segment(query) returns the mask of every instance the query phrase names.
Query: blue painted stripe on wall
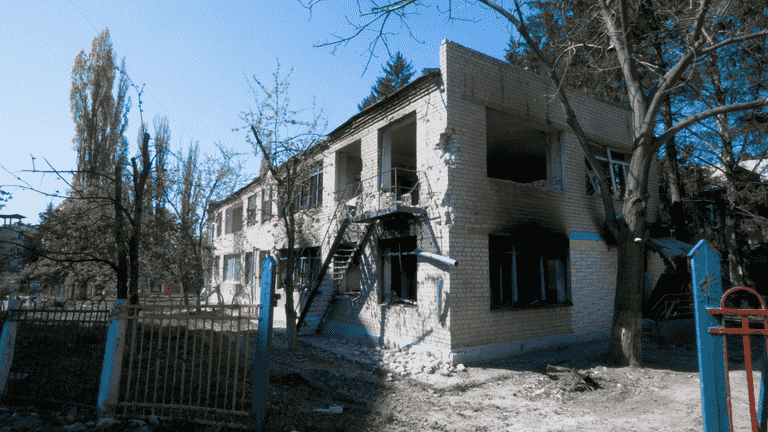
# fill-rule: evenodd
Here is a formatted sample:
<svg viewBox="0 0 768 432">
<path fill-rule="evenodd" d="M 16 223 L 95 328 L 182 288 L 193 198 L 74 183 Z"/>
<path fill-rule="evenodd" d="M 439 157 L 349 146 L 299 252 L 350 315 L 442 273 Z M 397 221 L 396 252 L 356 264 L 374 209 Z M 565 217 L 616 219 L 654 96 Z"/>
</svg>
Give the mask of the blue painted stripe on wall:
<svg viewBox="0 0 768 432">
<path fill-rule="evenodd" d="M 594 241 L 605 241 L 600 235 L 596 233 L 585 232 L 573 231 L 569 231 L 569 240 Z"/>
</svg>

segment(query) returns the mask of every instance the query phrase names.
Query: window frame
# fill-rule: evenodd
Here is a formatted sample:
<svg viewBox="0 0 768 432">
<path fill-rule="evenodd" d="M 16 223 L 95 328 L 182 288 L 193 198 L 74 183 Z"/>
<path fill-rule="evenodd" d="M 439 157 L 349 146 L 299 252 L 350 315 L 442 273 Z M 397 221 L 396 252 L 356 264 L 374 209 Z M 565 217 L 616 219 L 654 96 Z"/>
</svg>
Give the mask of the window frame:
<svg viewBox="0 0 768 432">
<path fill-rule="evenodd" d="M 271 220 L 273 216 L 272 207 L 272 186 L 267 186 L 261 190 L 261 200 L 262 204 L 261 213 L 261 224 Z"/>
<path fill-rule="evenodd" d="M 255 225 L 257 218 L 256 219 L 257 213 L 257 193 L 252 194 L 254 195 L 249 196 L 247 200 L 246 217 L 246 223 L 248 227 Z"/>
<path fill-rule="evenodd" d="M 253 269 L 254 257 L 254 252 L 245 252 L 245 261 L 244 270 L 245 280 L 245 284 L 253 284 L 253 279 L 254 273 Z"/>
<path fill-rule="evenodd" d="M 230 281 L 239 283 L 241 274 L 241 267 L 240 254 L 228 254 L 223 256 L 224 260 L 223 265 L 223 281 L 230 282 Z M 234 265 L 232 268 L 232 263 Z"/>
<path fill-rule="evenodd" d="M 236 233 L 242 231 L 243 227 L 243 208 L 242 201 L 236 205 L 231 207 L 232 213 L 232 223 L 231 221 L 232 229 L 232 233 Z"/>
<path fill-rule="evenodd" d="M 593 151 L 596 159 L 600 162 L 604 172 L 608 174 L 613 195 L 616 200 L 623 199 L 626 193 L 627 183 L 627 170 L 632 164 L 624 160 L 628 155 L 631 159 L 631 153 L 614 150 L 609 147 L 597 145 L 592 145 Z M 585 162 L 587 173 L 587 179 L 592 188 L 587 190 L 587 194 L 594 194 L 601 197 L 601 186 L 585 157 Z M 621 160 L 614 157 L 614 155 L 621 155 Z M 606 156 L 599 155 L 604 149 Z M 616 171 L 619 171 L 620 177 L 617 178 Z"/>
<path fill-rule="evenodd" d="M 225 213 L 224 222 L 224 234 L 231 234 L 232 232 L 232 210 L 234 210 L 230 207 L 231 208 L 226 209 L 224 213 Z"/>
</svg>

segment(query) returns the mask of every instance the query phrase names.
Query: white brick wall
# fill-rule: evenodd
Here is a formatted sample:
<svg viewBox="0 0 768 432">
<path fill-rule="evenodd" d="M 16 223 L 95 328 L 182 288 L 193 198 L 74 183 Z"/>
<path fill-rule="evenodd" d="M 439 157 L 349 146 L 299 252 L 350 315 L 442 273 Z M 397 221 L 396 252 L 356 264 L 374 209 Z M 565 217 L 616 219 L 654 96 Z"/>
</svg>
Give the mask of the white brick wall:
<svg viewBox="0 0 768 432">
<path fill-rule="evenodd" d="M 382 134 L 389 125 L 410 117 L 416 121 L 417 169 L 427 174 L 429 188 L 422 185 L 419 203 L 426 208 L 439 253 L 459 261 L 459 267 L 445 267 L 419 258 L 417 307 L 380 304 L 378 237 L 384 234 L 380 225 L 364 251 L 360 276 L 362 291 L 360 297 L 337 297 L 325 322 L 322 331 L 404 344 L 415 343 L 462 352 L 457 358 L 481 358 L 576 341 L 587 341 L 605 334 L 611 326 L 616 266 L 616 247 L 608 247 L 598 236 L 604 215 L 600 197 L 586 195 L 586 173 L 583 151 L 564 120 L 562 109 L 546 79 L 445 40 L 440 51 L 440 75 L 409 86 L 395 97 L 353 118 L 329 138 L 329 148 L 324 155 L 324 197 L 322 209 L 306 223 L 317 245 L 325 233 L 335 209 L 334 191 L 340 187 L 336 173 L 336 153 L 359 142 L 363 179 L 378 175 Z M 490 296 L 488 235 L 501 232 L 524 221 L 564 233 L 570 238 L 568 259 L 571 306 L 524 310 L 490 311 Z M 488 178 L 486 163 L 486 108 L 503 112 L 540 130 L 562 132 L 563 190 Z M 631 120 L 628 112 L 579 92 L 567 92 L 589 138 L 597 143 L 630 152 L 631 148 Z M 247 228 L 243 236 L 228 235 L 216 239 L 216 256 L 256 249 L 272 249 L 280 233 L 271 223 Z M 655 161 L 651 168 L 649 220 L 654 221 L 658 212 L 657 181 L 658 167 Z M 439 309 L 435 283 L 443 281 Z M 242 194 L 244 209 L 250 192 Z M 328 243 L 322 244 L 323 257 L 328 251 Z M 621 210 L 621 201 L 615 201 L 618 214 Z"/>
</svg>

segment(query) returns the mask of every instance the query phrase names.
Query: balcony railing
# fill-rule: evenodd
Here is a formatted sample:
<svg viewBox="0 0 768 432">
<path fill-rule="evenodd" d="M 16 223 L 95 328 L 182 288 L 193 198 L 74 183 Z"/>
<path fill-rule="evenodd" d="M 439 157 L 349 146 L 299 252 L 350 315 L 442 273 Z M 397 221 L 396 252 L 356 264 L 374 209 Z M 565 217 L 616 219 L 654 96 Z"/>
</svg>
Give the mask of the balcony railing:
<svg viewBox="0 0 768 432">
<path fill-rule="evenodd" d="M 401 168 L 394 168 L 387 171 L 352 184 L 339 194 L 339 198 L 346 201 L 346 205 L 349 210 L 357 214 L 382 210 L 394 206 L 419 207 L 422 203 L 432 192 L 425 172 Z"/>
</svg>

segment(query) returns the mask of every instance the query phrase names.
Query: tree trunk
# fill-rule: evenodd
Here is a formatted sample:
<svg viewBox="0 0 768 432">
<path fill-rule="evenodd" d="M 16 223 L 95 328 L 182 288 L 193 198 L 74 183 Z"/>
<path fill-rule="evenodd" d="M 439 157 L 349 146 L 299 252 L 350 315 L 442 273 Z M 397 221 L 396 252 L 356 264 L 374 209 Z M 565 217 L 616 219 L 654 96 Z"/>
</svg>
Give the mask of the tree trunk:
<svg viewBox="0 0 768 432">
<path fill-rule="evenodd" d="M 614 306 L 614 318 L 610 340 L 609 355 L 612 361 L 623 366 L 639 366 L 642 362 L 642 311 L 645 276 L 643 262 L 645 255 L 645 241 L 636 241 L 626 224 L 621 223 L 618 244 L 617 286 Z"/>
<path fill-rule="evenodd" d="M 128 259 L 126 251 L 124 218 L 123 211 L 123 197 L 122 168 L 125 162 L 122 154 L 118 159 L 117 165 L 115 167 L 115 197 L 114 201 L 115 217 L 115 237 L 117 257 L 117 272 L 116 277 L 117 299 L 128 299 Z"/>
<path fill-rule="evenodd" d="M 132 160 L 134 183 L 134 206 L 132 230 L 129 242 L 130 268 L 130 281 L 129 292 L 131 304 L 138 304 L 138 293 L 140 266 L 139 259 L 139 252 L 142 228 L 142 222 L 144 207 L 144 202 L 147 180 L 151 167 L 148 148 L 149 134 L 144 132 L 141 151 L 142 159 L 142 166 L 140 172 L 138 168 L 134 157 Z"/>
<path fill-rule="evenodd" d="M 642 309 L 644 297 L 645 273 L 645 243 L 647 239 L 647 210 L 648 200 L 647 183 L 653 153 L 647 149 L 650 146 L 638 145 L 633 152 L 626 194 L 624 199 L 622 219 L 619 223 L 618 242 L 618 256 L 616 284 L 616 295 L 614 303 L 614 315 L 609 348 L 609 357 L 618 364 L 624 366 L 639 366 L 642 361 Z"/>
</svg>

